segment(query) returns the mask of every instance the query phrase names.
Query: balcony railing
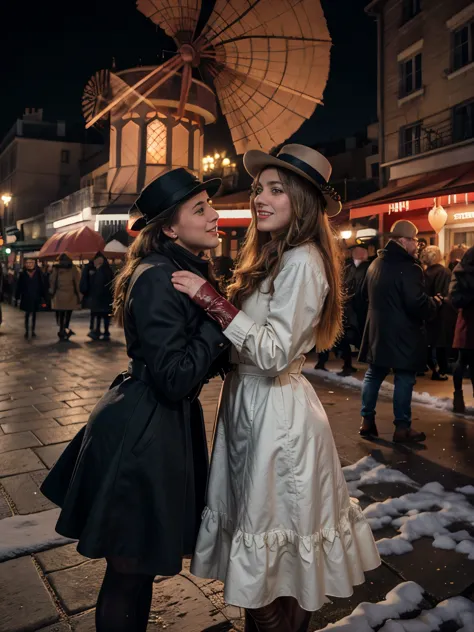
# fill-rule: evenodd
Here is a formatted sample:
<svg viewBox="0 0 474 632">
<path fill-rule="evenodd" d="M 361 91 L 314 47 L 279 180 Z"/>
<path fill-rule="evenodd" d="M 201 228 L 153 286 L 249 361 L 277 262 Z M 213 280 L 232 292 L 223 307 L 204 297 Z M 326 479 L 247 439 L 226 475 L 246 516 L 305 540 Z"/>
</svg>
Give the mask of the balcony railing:
<svg viewBox="0 0 474 632">
<path fill-rule="evenodd" d="M 400 131 L 400 157 L 403 158 L 416 155 L 421 154 L 441 148 L 449 146 L 456 143 L 474 138 L 474 132 L 472 122 L 467 118 L 462 118 L 456 114 L 445 117 L 441 120 L 433 117 L 403 128 Z"/>
<path fill-rule="evenodd" d="M 83 188 L 57 201 L 52 203 L 45 208 L 45 220 L 48 225 L 54 222 L 67 217 L 75 215 L 81 212 L 86 208 L 90 208 L 93 215 L 98 214 L 102 209 L 106 207 L 109 202 L 109 194 L 106 192 L 100 192 L 94 191 L 93 185 Z"/>
</svg>

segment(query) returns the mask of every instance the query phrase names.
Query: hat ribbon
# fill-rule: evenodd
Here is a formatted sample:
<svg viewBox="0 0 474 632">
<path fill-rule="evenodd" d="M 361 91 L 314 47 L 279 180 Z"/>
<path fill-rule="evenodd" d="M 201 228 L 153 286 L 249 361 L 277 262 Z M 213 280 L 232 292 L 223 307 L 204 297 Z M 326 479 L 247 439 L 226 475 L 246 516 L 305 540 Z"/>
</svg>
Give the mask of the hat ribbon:
<svg viewBox="0 0 474 632">
<path fill-rule="evenodd" d="M 283 153 L 277 156 L 278 160 L 281 160 L 285 162 L 302 171 L 316 182 L 321 187 L 327 186 L 327 182 L 321 174 L 307 163 L 297 158 L 290 154 Z"/>
</svg>

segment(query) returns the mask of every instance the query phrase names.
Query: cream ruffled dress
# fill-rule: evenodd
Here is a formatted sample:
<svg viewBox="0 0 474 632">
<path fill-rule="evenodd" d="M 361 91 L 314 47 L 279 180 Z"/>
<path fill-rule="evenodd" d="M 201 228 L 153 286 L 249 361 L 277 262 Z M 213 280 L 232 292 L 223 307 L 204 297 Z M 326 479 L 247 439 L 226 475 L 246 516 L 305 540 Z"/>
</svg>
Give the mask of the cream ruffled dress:
<svg viewBox="0 0 474 632">
<path fill-rule="evenodd" d="M 316 247 L 309 245 L 287 251 L 271 297 L 264 286 L 250 297 L 224 333 L 233 344 L 236 369 L 227 376 L 220 401 L 213 451 L 207 500 L 191 570 L 195 576 L 218 579 L 225 583 L 224 599 L 227 603 L 246 608 L 258 608 L 270 603 L 280 596 L 294 596 L 304 610 L 315 611 L 325 604 L 326 596 L 349 597 L 354 586 L 364 582 L 364 572 L 379 567 L 380 560 L 371 530 L 357 502 L 350 499 L 326 414 L 313 388 L 301 373 L 306 354 L 315 346 L 315 330 L 328 290 L 322 259 Z"/>
</svg>

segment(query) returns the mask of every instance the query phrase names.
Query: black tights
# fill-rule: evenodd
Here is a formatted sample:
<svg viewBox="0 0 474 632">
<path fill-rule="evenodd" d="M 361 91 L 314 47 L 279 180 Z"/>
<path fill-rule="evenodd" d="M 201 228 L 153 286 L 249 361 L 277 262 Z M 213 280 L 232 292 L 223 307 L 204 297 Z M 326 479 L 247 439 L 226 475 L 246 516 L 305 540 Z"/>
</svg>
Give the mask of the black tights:
<svg viewBox="0 0 474 632">
<path fill-rule="evenodd" d="M 96 632 L 146 632 L 151 604 L 154 576 L 133 573 L 121 572 L 123 569 L 118 570 L 111 561 L 107 559 L 107 568 L 97 602 L 96 615 Z"/>
<path fill-rule="evenodd" d="M 27 310 L 25 313 L 25 331 L 28 332 L 29 330 L 29 326 L 30 314 L 31 316 L 31 331 L 35 333 L 36 319 L 36 311 L 28 312 Z"/>
<path fill-rule="evenodd" d="M 296 599 L 289 597 L 280 597 L 272 603 L 266 606 L 256 609 L 248 609 L 245 614 L 245 632 L 306 632 L 310 623 L 312 613 L 304 610 L 300 607 Z"/>
<path fill-rule="evenodd" d="M 474 389 L 474 350 L 470 349 L 460 349 L 458 359 L 454 367 L 453 376 L 454 388 L 458 391 L 463 389 L 463 377 L 466 370 L 469 367 L 470 378 Z"/>
<path fill-rule="evenodd" d="M 72 312 L 72 310 L 62 310 L 57 312 L 58 318 L 58 323 L 60 328 L 60 332 L 64 332 L 65 330 L 69 328 Z"/>
<path fill-rule="evenodd" d="M 91 324 L 90 329 L 100 334 L 101 322 L 103 319 L 104 327 L 104 333 L 109 335 L 110 317 L 108 314 L 100 312 L 91 312 L 91 318 L 90 322 Z"/>
</svg>

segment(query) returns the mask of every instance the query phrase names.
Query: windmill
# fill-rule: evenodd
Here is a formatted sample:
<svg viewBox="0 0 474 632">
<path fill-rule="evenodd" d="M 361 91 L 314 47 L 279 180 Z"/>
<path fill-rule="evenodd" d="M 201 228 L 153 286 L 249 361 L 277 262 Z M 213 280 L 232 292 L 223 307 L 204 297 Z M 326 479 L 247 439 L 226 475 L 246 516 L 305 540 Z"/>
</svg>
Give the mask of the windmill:
<svg viewBox="0 0 474 632">
<path fill-rule="evenodd" d="M 201 32 L 197 32 L 202 0 L 137 0 L 137 9 L 173 38 L 178 52 L 161 66 L 136 69 L 119 73 L 109 73 L 107 81 L 97 81 L 97 87 L 89 90 L 86 100 L 86 127 L 92 126 L 109 113 L 117 121 L 117 113 L 132 120 L 143 117 L 143 107 L 158 111 L 164 107 L 177 124 L 194 120 L 200 126 L 215 120 L 215 104 L 210 103 L 210 96 L 216 97 L 227 120 L 237 154 L 257 147 L 267 151 L 280 144 L 293 134 L 321 103 L 329 72 L 331 39 L 319 0 L 217 0 L 208 21 Z M 189 153 L 199 153 L 190 140 L 187 160 L 191 164 Z M 168 168 L 176 165 L 166 149 Z M 199 83 L 193 76 L 198 70 L 204 81 Z M 153 154 L 162 162 L 164 149 Z M 192 167 L 200 171 L 194 160 Z"/>
</svg>

